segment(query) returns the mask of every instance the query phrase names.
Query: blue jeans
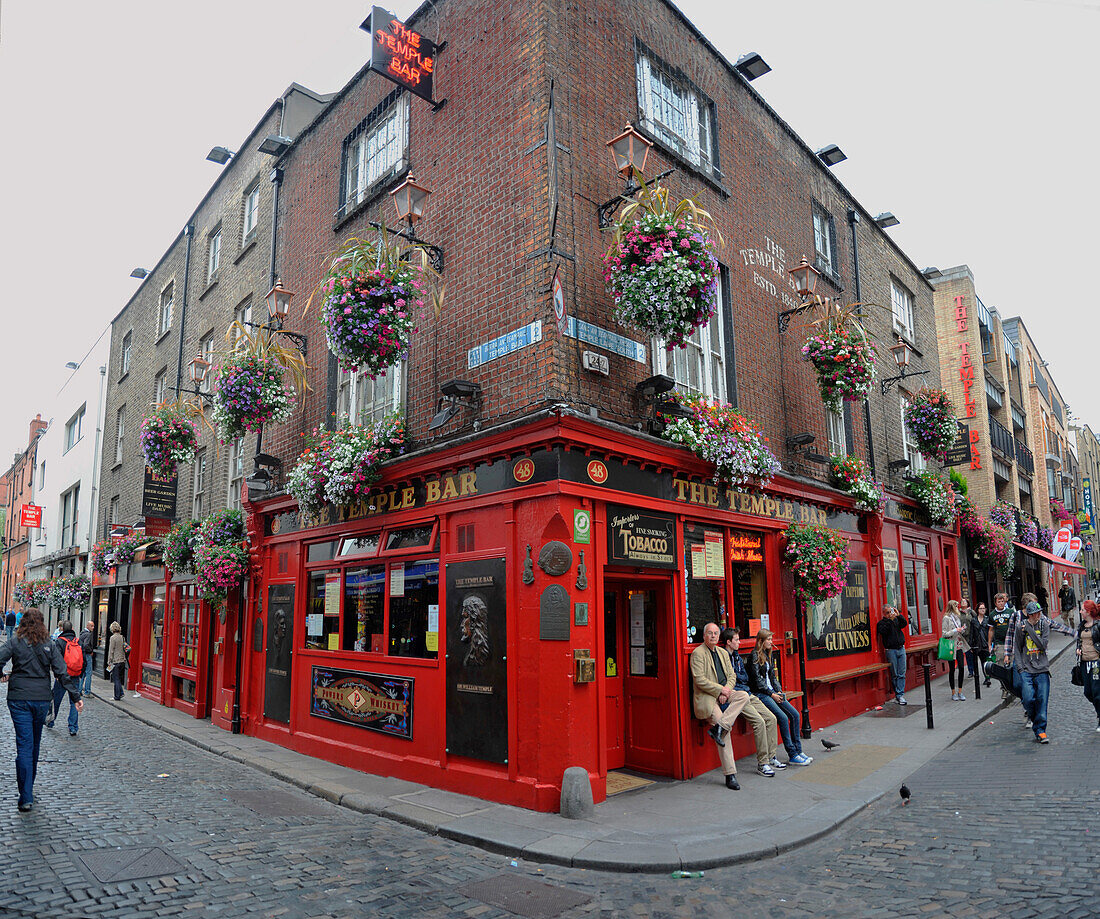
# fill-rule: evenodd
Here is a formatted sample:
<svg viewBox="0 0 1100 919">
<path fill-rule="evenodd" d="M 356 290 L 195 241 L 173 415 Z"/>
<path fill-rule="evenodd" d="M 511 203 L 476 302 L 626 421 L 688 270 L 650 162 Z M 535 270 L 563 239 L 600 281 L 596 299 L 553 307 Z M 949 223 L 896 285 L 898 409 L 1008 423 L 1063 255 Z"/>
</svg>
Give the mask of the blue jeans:
<svg viewBox="0 0 1100 919">
<path fill-rule="evenodd" d="M 8 705 L 14 728 L 16 739 L 16 772 L 19 794 L 19 804 L 33 804 L 33 786 L 36 776 L 42 730 L 45 723 L 51 712 L 51 702 L 44 701 L 8 700 Z"/>
<path fill-rule="evenodd" d="M 1049 673 L 1039 673 L 1035 674 L 1020 670 L 1019 674 L 1021 683 L 1023 708 L 1032 722 L 1034 731 L 1037 736 L 1045 731 L 1047 726 L 1047 709 L 1049 696 L 1050 678 Z"/>
<path fill-rule="evenodd" d="M 91 682 L 93 665 L 93 655 L 88 655 L 85 659 L 85 668 L 78 682 L 78 687 L 83 694 L 90 694 L 92 686 Z"/>
<path fill-rule="evenodd" d="M 5 627 L 7 639 L 9 642 L 12 638 L 15 630 L 15 626 L 9 625 Z"/>
<path fill-rule="evenodd" d="M 907 660 L 905 648 L 899 649 L 885 649 L 886 656 L 890 666 L 895 696 L 899 697 L 905 694 Z"/>
<path fill-rule="evenodd" d="M 48 720 L 51 725 L 60 713 L 60 709 L 64 698 L 68 695 L 64 685 L 59 681 L 55 680 L 53 687 L 53 701 L 51 717 Z M 69 703 L 68 726 L 70 733 L 76 734 L 78 727 L 78 713 L 70 696 Z"/>
<path fill-rule="evenodd" d="M 776 717 L 777 722 L 784 747 L 790 758 L 801 753 L 802 749 L 800 738 L 800 716 L 797 710 L 787 701 L 778 702 L 769 695 L 761 693 L 757 696 Z"/>
</svg>

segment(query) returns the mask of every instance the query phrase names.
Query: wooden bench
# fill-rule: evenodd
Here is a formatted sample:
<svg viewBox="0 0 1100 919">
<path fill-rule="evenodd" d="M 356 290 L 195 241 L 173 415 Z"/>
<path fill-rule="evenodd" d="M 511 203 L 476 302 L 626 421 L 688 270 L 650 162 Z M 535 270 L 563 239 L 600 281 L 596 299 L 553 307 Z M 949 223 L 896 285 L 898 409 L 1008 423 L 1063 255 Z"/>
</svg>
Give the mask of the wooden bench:
<svg viewBox="0 0 1100 919">
<path fill-rule="evenodd" d="M 839 682 L 843 680 L 855 678 L 867 674 L 876 673 L 888 669 L 889 663 L 877 663 L 835 673 L 807 677 L 807 682 L 820 683 L 824 684 Z"/>
</svg>

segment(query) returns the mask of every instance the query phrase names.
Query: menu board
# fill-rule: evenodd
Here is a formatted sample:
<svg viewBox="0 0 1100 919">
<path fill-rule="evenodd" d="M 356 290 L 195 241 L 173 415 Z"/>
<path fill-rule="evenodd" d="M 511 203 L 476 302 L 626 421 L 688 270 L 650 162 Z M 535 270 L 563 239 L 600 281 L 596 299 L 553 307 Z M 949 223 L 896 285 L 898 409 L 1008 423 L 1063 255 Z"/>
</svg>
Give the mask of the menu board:
<svg viewBox="0 0 1100 919">
<path fill-rule="evenodd" d="M 705 577 L 713 579 L 724 579 L 725 573 L 724 550 L 724 540 L 721 532 L 707 531 L 704 536 L 705 562 Z"/>
</svg>

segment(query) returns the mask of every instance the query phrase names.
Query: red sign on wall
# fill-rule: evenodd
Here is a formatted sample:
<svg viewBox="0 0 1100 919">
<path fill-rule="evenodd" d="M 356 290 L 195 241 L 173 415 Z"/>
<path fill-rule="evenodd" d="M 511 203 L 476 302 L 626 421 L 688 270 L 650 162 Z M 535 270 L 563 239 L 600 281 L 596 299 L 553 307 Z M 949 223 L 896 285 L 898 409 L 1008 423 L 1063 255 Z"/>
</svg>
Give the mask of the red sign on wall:
<svg viewBox="0 0 1100 919">
<path fill-rule="evenodd" d="M 28 528 L 41 528 L 42 507 L 28 504 L 21 505 L 20 518 L 20 526 Z"/>
<path fill-rule="evenodd" d="M 399 20 L 382 8 L 376 6 L 360 28 L 371 31 L 372 43 L 370 68 L 426 100 L 432 101 L 433 77 L 435 66 L 436 46 L 433 42 L 407 27 Z"/>
</svg>

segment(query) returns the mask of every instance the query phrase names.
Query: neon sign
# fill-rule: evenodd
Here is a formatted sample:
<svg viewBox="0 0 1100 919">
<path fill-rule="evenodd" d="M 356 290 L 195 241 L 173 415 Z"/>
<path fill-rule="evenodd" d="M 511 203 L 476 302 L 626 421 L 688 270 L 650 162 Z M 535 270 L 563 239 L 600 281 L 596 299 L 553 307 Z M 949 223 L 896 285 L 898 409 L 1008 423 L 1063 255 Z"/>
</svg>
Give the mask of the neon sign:
<svg viewBox="0 0 1100 919">
<path fill-rule="evenodd" d="M 432 102 L 436 49 L 436 44 L 407 27 L 398 19 L 382 8 L 375 6 L 363 27 L 370 27 L 372 44 L 370 68 L 413 93 Z"/>
</svg>

